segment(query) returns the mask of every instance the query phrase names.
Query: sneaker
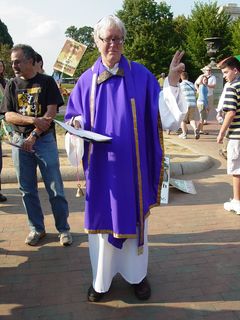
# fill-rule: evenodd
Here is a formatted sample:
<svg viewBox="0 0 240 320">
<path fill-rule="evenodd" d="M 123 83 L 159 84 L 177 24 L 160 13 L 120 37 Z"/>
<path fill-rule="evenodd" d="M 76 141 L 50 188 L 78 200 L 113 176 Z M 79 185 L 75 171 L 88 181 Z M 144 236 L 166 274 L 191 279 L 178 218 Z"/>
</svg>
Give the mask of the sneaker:
<svg viewBox="0 0 240 320">
<path fill-rule="evenodd" d="M 60 244 L 64 246 L 70 246 L 72 244 L 73 240 L 70 232 L 68 231 L 66 231 L 59 234 L 60 241 Z"/>
<path fill-rule="evenodd" d="M 35 246 L 40 240 L 41 239 L 46 236 L 46 232 L 45 231 L 39 232 L 35 231 L 31 231 L 25 240 L 25 243 L 31 246 Z"/>
<path fill-rule="evenodd" d="M 187 134 L 182 133 L 182 135 L 181 133 L 178 137 L 182 139 L 187 139 Z"/>
<path fill-rule="evenodd" d="M 225 202 L 224 205 L 224 209 L 228 211 L 232 211 L 236 213 L 236 214 L 240 214 L 240 201 L 238 200 L 232 199 L 231 198 L 229 202 Z"/>
<path fill-rule="evenodd" d="M 197 140 L 200 138 L 200 133 L 198 129 L 196 129 L 194 133 L 196 141 Z"/>
</svg>

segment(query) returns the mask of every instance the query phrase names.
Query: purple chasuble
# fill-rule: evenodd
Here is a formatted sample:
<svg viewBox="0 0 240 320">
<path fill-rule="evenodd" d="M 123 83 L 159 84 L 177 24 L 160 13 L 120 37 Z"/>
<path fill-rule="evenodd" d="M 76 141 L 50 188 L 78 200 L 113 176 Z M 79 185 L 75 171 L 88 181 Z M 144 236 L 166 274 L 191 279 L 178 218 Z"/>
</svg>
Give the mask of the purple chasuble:
<svg viewBox="0 0 240 320">
<path fill-rule="evenodd" d="M 134 62 L 130 63 L 123 55 L 118 66 L 124 70 L 124 76 L 114 76 L 100 84 L 96 84 L 94 99 L 93 127 L 91 129 L 91 116 L 90 105 L 93 74 L 99 75 L 105 70 L 100 57 L 91 69 L 87 70 L 79 79 L 70 96 L 65 117 L 66 121 L 77 115 L 83 115 L 84 129 L 112 137 L 112 143 L 91 143 L 85 142 L 83 165 L 86 181 L 85 230 L 89 233 L 110 233 L 109 241 L 115 246 L 121 249 L 122 239 L 139 237 L 139 247 L 143 246 L 144 222 L 149 213 L 151 207 L 160 204 L 160 190 L 162 179 L 163 144 L 161 124 L 158 110 L 159 96 L 159 85 L 155 77 L 143 66 Z"/>
</svg>

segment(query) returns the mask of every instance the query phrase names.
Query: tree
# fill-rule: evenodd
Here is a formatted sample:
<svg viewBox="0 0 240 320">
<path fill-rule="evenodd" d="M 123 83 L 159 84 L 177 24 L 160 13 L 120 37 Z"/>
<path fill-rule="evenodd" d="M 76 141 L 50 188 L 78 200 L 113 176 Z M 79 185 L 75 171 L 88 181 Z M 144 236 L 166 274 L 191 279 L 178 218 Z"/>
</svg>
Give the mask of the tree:
<svg viewBox="0 0 240 320">
<path fill-rule="evenodd" d="M 152 0 L 125 0 L 123 4 L 123 9 L 118 11 L 117 15 L 125 24 L 127 31 L 127 39 L 124 47 L 124 51 L 129 59 L 137 61 L 143 64 L 156 75 L 160 74 L 162 72 L 167 72 L 169 64 L 176 47 L 174 43 L 172 35 L 174 34 L 173 14 L 170 10 L 170 6 L 163 2 L 158 3 Z"/>
<path fill-rule="evenodd" d="M 10 45 L 8 46 L 12 47 L 13 45 L 13 41 L 9 33 L 8 34 L 8 29 L 6 25 L 0 20 L 0 44 Z"/>
<path fill-rule="evenodd" d="M 76 28 L 75 26 L 71 26 L 65 31 L 65 35 L 68 37 L 73 39 L 87 46 L 87 49 L 84 54 L 76 70 L 74 75 L 77 77 L 79 76 L 93 64 L 96 59 L 98 55 L 98 52 L 95 46 L 94 40 L 93 37 L 93 28 L 88 26 L 85 26 L 81 28 Z"/>
<path fill-rule="evenodd" d="M 4 61 L 5 67 L 5 75 L 8 79 L 9 78 L 13 76 L 13 73 L 10 62 L 10 50 L 13 45 L 13 41 L 9 33 L 8 34 L 8 29 L 6 25 L 0 20 L 0 59 Z"/>
<path fill-rule="evenodd" d="M 4 61 L 5 69 L 5 76 L 6 78 L 10 78 L 14 75 L 11 64 L 10 59 L 10 51 L 11 49 L 9 45 L 5 44 L 0 44 L 0 60 L 2 60 Z"/>
<path fill-rule="evenodd" d="M 219 60 L 231 54 L 231 45 L 232 41 L 231 28 L 231 22 L 230 17 L 227 13 L 223 11 L 219 13 L 219 9 L 216 2 L 210 2 L 209 4 L 205 4 L 200 2 L 196 2 L 194 7 L 189 18 L 187 40 L 186 50 L 188 55 L 191 62 L 192 68 L 191 73 L 195 76 L 197 76 L 201 68 L 205 65 L 209 63 L 209 58 L 207 54 L 205 38 L 212 37 L 220 37 L 221 41 L 220 48 L 218 53 L 216 59 Z"/>
<path fill-rule="evenodd" d="M 234 55 L 240 55 L 240 17 L 232 23 L 232 50 Z"/>
<path fill-rule="evenodd" d="M 84 26 L 84 27 L 78 29 L 74 26 L 68 27 L 65 33 L 66 36 L 71 38 L 77 41 L 86 45 L 89 49 L 93 49 L 95 47 L 93 37 L 93 28 L 88 26 Z"/>
</svg>

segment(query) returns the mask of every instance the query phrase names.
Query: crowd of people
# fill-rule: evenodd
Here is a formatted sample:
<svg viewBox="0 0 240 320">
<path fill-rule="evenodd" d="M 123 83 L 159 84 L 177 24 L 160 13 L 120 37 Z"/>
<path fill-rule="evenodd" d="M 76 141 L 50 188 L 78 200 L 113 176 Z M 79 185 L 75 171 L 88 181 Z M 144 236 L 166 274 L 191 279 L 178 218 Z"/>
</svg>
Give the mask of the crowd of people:
<svg viewBox="0 0 240 320">
<path fill-rule="evenodd" d="M 96 143 L 84 142 L 82 163 L 86 181 L 85 214 L 84 228 L 88 234 L 90 258 L 92 269 L 92 282 L 86 295 L 89 302 L 98 302 L 110 289 L 113 278 L 118 272 L 131 285 L 137 298 L 146 301 L 151 295 L 151 287 L 148 277 L 148 218 L 151 208 L 160 204 L 160 196 L 163 168 L 163 130 L 171 130 L 179 125 L 182 129 L 181 138 L 187 138 L 187 124 L 191 124 L 196 140 L 203 134 L 210 110 L 214 109 L 213 94 L 216 80 L 209 66 L 205 67 L 195 83 L 190 82 L 184 64 L 180 61 L 185 53 L 177 51 L 172 59 L 167 76 L 161 75 L 163 82 L 159 83 L 153 74 L 141 64 L 127 60 L 123 53 L 126 30 L 122 21 L 112 14 L 101 19 L 94 27 L 94 40 L 100 54 L 94 65 L 81 75 L 69 98 L 65 115 L 65 121 L 77 129 L 81 128 L 111 137 L 111 143 Z M 53 120 L 59 107 L 63 106 L 63 99 L 54 79 L 44 73 L 42 58 L 29 45 L 19 44 L 11 48 L 11 62 L 15 77 L 5 83 L 0 61 L 0 84 L 3 88 L 0 112 L 4 117 L 4 121 L 12 125 L 12 155 L 23 203 L 28 219 L 30 232 L 24 242 L 29 245 L 37 245 L 46 234 L 44 219 L 38 192 L 37 167 L 39 167 L 49 198 L 61 244 L 65 246 L 71 245 L 73 240 L 68 222 L 69 211 L 61 175 Z M 222 115 L 222 125 L 216 142 L 221 144 L 225 136 L 229 138 L 227 156 L 227 170 L 233 177 L 233 199 L 223 204 L 226 210 L 240 212 L 240 125 L 238 120 L 240 116 L 240 62 L 233 56 L 221 62 L 219 66 L 228 85 L 224 89 L 222 104 L 218 114 Z M 196 113 L 198 109 L 200 120 L 197 125 Z M 0 201 L 5 201 L 4 196 L 0 194 Z"/>
</svg>

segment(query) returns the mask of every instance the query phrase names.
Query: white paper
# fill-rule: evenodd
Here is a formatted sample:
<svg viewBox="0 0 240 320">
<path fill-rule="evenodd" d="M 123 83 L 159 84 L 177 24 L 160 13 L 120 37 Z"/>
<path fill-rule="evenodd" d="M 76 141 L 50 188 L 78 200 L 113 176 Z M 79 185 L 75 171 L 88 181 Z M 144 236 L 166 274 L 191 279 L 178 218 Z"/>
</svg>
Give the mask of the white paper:
<svg viewBox="0 0 240 320">
<path fill-rule="evenodd" d="M 183 180 L 170 178 L 170 184 L 174 187 L 186 193 L 195 194 L 196 194 L 196 190 L 194 185 L 192 181 L 190 180 Z"/>
<path fill-rule="evenodd" d="M 73 127 L 65 123 L 54 119 L 54 122 L 61 126 L 61 127 L 67 131 L 72 134 L 80 137 L 88 141 L 103 142 L 109 142 L 113 139 L 112 138 L 107 136 L 90 131 L 81 129 L 76 129 Z"/>
</svg>

